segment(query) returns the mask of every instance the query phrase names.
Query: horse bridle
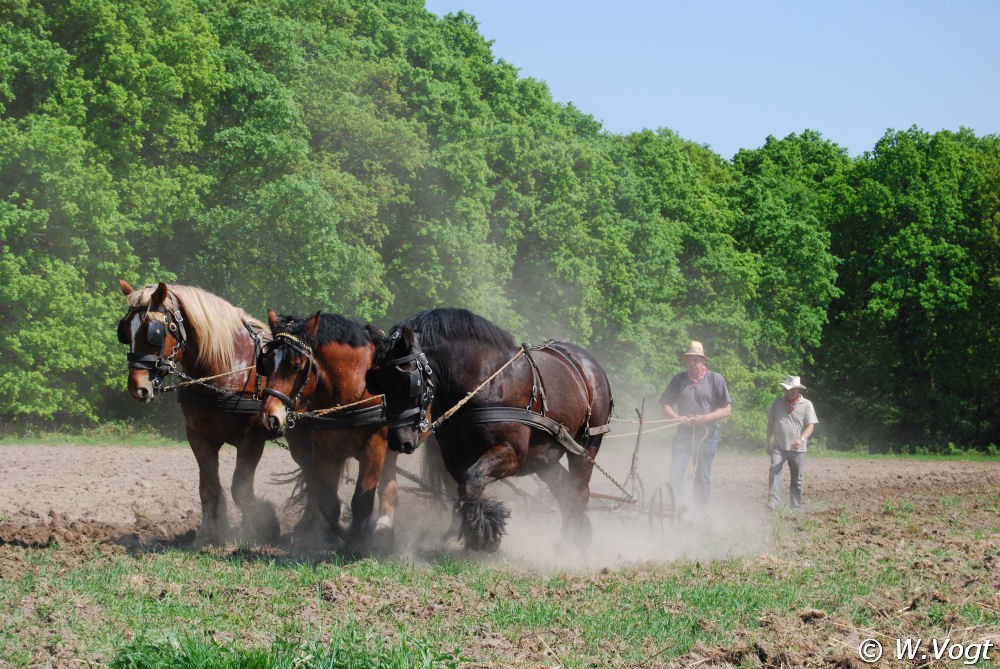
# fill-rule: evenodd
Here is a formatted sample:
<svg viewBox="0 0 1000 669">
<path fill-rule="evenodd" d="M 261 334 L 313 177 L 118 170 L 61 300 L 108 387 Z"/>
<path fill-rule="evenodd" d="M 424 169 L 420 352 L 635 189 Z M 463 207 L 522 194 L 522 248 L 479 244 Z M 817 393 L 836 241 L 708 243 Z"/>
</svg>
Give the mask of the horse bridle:
<svg viewBox="0 0 1000 669">
<path fill-rule="evenodd" d="M 187 337 L 182 313 L 179 308 L 171 310 L 165 302 L 159 306 L 139 305 L 130 307 L 127 313 L 119 322 L 117 329 L 118 342 L 131 346 L 127 358 L 130 368 L 150 371 L 154 394 L 160 390 L 163 377 L 175 370 L 177 356 L 186 346 Z M 151 345 L 160 349 L 154 354 L 138 354 L 135 350 L 135 343 L 128 333 L 129 324 L 140 313 L 143 320 L 147 320 L 146 341 Z M 166 351 L 166 334 L 168 330 L 174 338 L 175 343 L 168 354 Z M 152 312 L 163 314 L 163 319 L 148 318 Z"/>
<path fill-rule="evenodd" d="M 273 354 L 274 350 L 281 346 L 287 347 L 307 358 L 308 363 L 304 368 L 299 370 L 290 392 L 292 396 L 286 395 L 268 386 L 262 391 L 262 395 L 274 397 L 284 403 L 289 413 L 294 414 L 303 398 L 303 392 L 308 382 L 310 374 L 318 374 L 318 367 L 311 346 L 292 334 L 283 332 L 275 334 L 273 340 L 263 346 L 257 360 L 257 371 L 259 376 L 267 376 L 266 369 L 264 363 L 266 356 Z"/>
<path fill-rule="evenodd" d="M 418 342 L 414 339 L 411 353 L 398 358 L 388 360 L 378 367 L 368 371 L 373 378 L 384 377 L 392 367 L 398 372 L 405 375 L 408 381 L 408 399 L 414 403 L 396 413 L 398 402 L 388 395 L 385 396 L 387 426 L 391 429 L 410 426 L 416 427 L 421 434 L 430 431 L 431 427 L 428 420 L 429 410 L 434 398 L 433 371 L 425 354 L 421 349 Z M 392 350 L 401 333 L 397 330 L 390 335 L 388 350 Z"/>
</svg>

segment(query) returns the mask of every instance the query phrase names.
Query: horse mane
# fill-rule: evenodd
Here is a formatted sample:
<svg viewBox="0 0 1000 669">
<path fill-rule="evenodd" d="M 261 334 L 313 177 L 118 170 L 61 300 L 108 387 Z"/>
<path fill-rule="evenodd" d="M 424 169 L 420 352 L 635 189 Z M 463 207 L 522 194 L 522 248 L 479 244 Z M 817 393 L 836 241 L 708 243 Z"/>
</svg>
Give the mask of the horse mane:
<svg viewBox="0 0 1000 669">
<path fill-rule="evenodd" d="M 406 325 L 419 334 L 421 346 L 431 346 L 441 343 L 470 340 L 500 348 L 518 347 L 511 334 L 488 320 L 465 309 L 457 308 L 437 308 L 423 311 L 404 321 L 401 325 Z"/>
<path fill-rule="evenodd" d="M 199 343 L 197 354 L 192 366 L 204 367 L 213 370 L 231 370 L 238 364 L 235 343 L 237 335 L 246 328 L 245 323 L 260 332 L 267 339 L 271 339 L 268 326 L 222 298 L 198 287 L 173 284 L 168 284 L 170 292 L 175 296 L 184 315 L 185 328 L 195 332 Z M 149 285 L 134 292 L 127 297 L 129 306 L 148 306 L 157 286 Z"/>
<path fill-rule="evenodd" d="M 318 346 L 332 342 L 346 344 L 353 347 L 361 347 L 378 341 L 381 337 L 381 333 L 374 327 L 344 317 L 338 314 L 322 312 L 319 317 L 314 344 Z M 302 334 L 305 323 L 313 316 L 280 315 L 277 331 L 298 336 Z"/>
</svg>

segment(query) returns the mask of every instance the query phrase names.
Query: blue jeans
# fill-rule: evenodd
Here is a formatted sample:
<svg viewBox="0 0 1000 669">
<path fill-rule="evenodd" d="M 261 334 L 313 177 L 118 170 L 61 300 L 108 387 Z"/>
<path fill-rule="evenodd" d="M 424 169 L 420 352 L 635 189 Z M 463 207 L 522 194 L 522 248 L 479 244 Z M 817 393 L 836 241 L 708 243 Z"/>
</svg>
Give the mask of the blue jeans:
<svg viewBox="0 0 1000 669">
<path fill-rule="evenodd" d="M 771 454 L 771 463 L 769 475 L 769 505 L 778 506 L 780 499 L 781 474 L 785 462 L 788 462 L 790 476 L 789 497 L 789 505 L 793 508 L 800 508 L 802 504 L 803 485 L 804 481 L 803 470 L 805 452 L 790 451 L 774 448 Z"/>
<path fill-rule="evenodd" d="M 718 441 L 718 426 L 713 424 L 704 426 L 683 426 L 679 428 L 673 442 L 670 478 L 670 484 L 674 495 L 675 503 L 678 507 L 682 506 L 685 497 L 684 484 L 686 474 L 692 459 L 696 455 L 694 483 L 694 497 L 695 507 L 701 511 L 705 511 L 709 503 L 711 492 L 711 467 L 716 453 Z"/>
</svg>

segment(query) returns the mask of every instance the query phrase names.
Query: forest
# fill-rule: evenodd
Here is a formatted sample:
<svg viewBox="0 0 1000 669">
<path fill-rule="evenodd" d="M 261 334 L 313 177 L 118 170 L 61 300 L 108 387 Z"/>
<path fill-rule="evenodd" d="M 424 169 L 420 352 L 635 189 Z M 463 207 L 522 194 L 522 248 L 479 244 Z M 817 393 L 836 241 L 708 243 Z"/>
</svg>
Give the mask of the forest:
<svg viewBox="0 0 1000 669">
<path fill-rule="evenodd" d="M 268 307 L 283 313 L 330 311 L 386 328 L 418 310 L 438 306 L 467 307 L 509 329 L 519 341 L 570 340 L 593 351 L 612 377 L 618 413 L 628 418 L 641 401 L 654 406 L 690 338 L 704 342 L 712 367 L 726 376 L 735 402 L 721 443 L 748 447 L 762 444 L 767 409 L 786 374 L 801 374 L 821 417 L 820 437 L 833 449 L 996 451 L 1000 430 L 1000 138 L 969 130 L 888 129 L 874 147 L 854 157 L 813 128 L 723 157 L 665 127 L 622 135 L 608 132 L 583 109 L 554 101 L 544 82 L 520 76 L 517 65 L 498 60 L 470 14 L 435 16 L 414 0 L 4 0 L 0 10 L 0 436 L 40 430 L 77 430 L 110 421 L 148 423 L 149 410 L 125 394 L 126 358 L 114 330 L 126 307 L 116 280 L 199 285 L 263 319 Z"/>
</svg>

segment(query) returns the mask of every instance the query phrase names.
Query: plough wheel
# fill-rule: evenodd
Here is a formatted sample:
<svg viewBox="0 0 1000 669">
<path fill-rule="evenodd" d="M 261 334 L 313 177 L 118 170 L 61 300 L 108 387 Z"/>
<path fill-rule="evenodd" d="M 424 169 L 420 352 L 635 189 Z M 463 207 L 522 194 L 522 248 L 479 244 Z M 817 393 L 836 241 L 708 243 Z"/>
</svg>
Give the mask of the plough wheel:
<svg viewBox="0 0 1000 669">
<path fill-rule="evenodd" d="M 667 526 L 673 523 L 676 514 L 674 495 L 672 488 L 668 483 L 663 483 L 654 490 L 647 508 L 647 512 L 649 517 L 649 524 L 651 531 L 662 531 Z"/>
</svg>

